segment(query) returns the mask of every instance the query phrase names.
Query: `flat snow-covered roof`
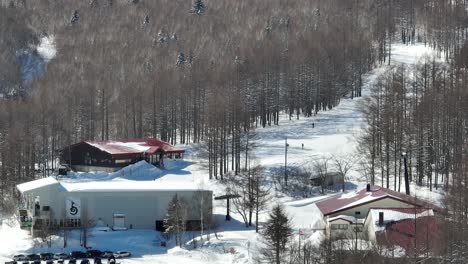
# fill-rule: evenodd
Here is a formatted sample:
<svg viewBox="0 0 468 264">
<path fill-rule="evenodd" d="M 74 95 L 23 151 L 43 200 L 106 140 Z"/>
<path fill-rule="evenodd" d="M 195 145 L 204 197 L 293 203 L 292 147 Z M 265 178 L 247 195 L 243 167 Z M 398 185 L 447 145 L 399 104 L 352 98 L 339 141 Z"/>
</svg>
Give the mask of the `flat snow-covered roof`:
<svg viewBox="0 0 468 264">
<path fill-rule="evenodd" d="M 46 177 L 48 178 L 44 178 L 36 180 L 35 180 L 17 185 L 17 189 L 22 193 L 23 193 L 40 188 L 54 184 L 56 184 L 59 182 L 53 177 Z"/>
<path fill-rule="evenodd" d="M 72 182 L 65 180 L 56 180 L 53 176 L 24 183 L 17 185 L 18 190 L 23 193 L 43 188 L 43 187 L 55 184 L 59 184 L 61 188 L 60 191 L 71 192 L 114 192 L 159 191 L 197 191 L 201 189 L 193 182 L 179 181 L 156 180 L 154 181 L 114 180 L 102 181 L 85 181 L 87 182 L 80 181 Z"/>
<path fill-rule="evenodd" d="M 76 182 L 72 183 L 68 182 L 59 182 L 67 192 L 120 192 L 143 191 L 197 191 L 198 189 L 196 185 L 189 182 L 181 182 L 161 181 L 158 180 L 154 181 L 110 181 L 88 182 Z"/>
</svg>

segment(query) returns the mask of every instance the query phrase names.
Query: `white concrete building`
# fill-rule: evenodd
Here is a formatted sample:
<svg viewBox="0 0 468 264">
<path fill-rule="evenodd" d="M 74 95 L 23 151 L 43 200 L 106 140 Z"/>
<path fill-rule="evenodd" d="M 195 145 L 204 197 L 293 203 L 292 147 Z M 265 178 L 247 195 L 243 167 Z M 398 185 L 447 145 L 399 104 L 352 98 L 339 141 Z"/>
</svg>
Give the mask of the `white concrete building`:
<svg viewBox="0 0 468 264">
<path fill-rule="evenodd" d="M 30 219 L 33 219 L 33 226 L 39 226 L 37 223 L 50 222 L 62 227 L 79 228 L 85 220 L 91 224 L 116 229 L 126 229 L 130 228 L 163 230 L 163 221 L 166 217 L 168 205 L 172 198 L 176 195 L 187 202 L 189 208 L 187 218 L 188 225 L 195 228 L 200 224 L 200 211 L 208 211 L 211 217 L 212 199 L 212 191 L 199 189 L 189 183 L 182 182 L 146 181 L 108 181 L 74 182 L 59 181 L 51 177 L 17 185 L 17 189 L 21 192 L 23 204 Z"/>
</svg>

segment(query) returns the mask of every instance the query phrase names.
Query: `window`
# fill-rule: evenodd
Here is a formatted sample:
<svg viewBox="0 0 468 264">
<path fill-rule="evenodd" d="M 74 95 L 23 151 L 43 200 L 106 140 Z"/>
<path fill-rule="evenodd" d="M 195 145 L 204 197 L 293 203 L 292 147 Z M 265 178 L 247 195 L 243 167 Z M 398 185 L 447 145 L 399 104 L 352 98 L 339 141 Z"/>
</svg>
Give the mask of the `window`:
<svg viewBox="0 0 468 264">
<path fill-rule="evenodd" d="M 334 230 L 347 230 L 348 228 L 348 224 L 331 224 L 331 229 Z"/>
<path fill-rule="evenodd" d="M 77 228 L 81 227 L 81 219 L 77 218 L 72 218 L 74 219 L 66 219 L 65 225 L 67 226 L 65 227 L 72 228 Z"/>
<path fill-rule="evenodd" d="M 132 161 L 129 159 L 116 159 L 115 162 L 115 164 L 129 163 Z"/>
<path fill-rule="evenodd" d="M 353 229 L 354 232 L 363 232 L 363 227 L 361 226 L 354 226 Z"/>
</svg>

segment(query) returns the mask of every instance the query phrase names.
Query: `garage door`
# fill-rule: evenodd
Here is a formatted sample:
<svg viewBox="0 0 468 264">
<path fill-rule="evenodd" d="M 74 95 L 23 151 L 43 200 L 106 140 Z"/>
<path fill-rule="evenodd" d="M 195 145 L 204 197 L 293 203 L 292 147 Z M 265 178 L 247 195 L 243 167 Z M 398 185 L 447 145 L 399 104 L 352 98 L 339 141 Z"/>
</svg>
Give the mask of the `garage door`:
<svg viewBox="0 0 468 264">
<path fill-rule="evenodd" d="M 113 221 L 114 225 L 113 226 L 113 230 L 125 230 L 127 229 L 125 225 L 125 215 L 123 214 L 114 214 Z"/>
</svg>

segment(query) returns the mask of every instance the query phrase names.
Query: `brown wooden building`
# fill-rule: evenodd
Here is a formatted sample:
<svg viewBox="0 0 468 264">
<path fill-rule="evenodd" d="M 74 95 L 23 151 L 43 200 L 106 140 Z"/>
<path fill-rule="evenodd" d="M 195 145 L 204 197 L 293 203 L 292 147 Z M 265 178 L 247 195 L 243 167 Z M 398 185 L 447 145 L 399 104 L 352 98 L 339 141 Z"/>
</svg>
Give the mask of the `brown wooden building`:
<svg viewBox="0 0 468 264">
<path fill-rule="evenodd" d="M 147 162 L 159 167 L 164 167 L 164 158 L 182 158 L 185 151 L 174 147 L 166 142 L 152 138 L 145 139 L 127 139 L 103 141 L 84 141 L 66 147 L 61 150 L 61 163 L 68 165 L 75 171 L 115 171 L 121 168 L 145 159 Z"/>
</svg>

